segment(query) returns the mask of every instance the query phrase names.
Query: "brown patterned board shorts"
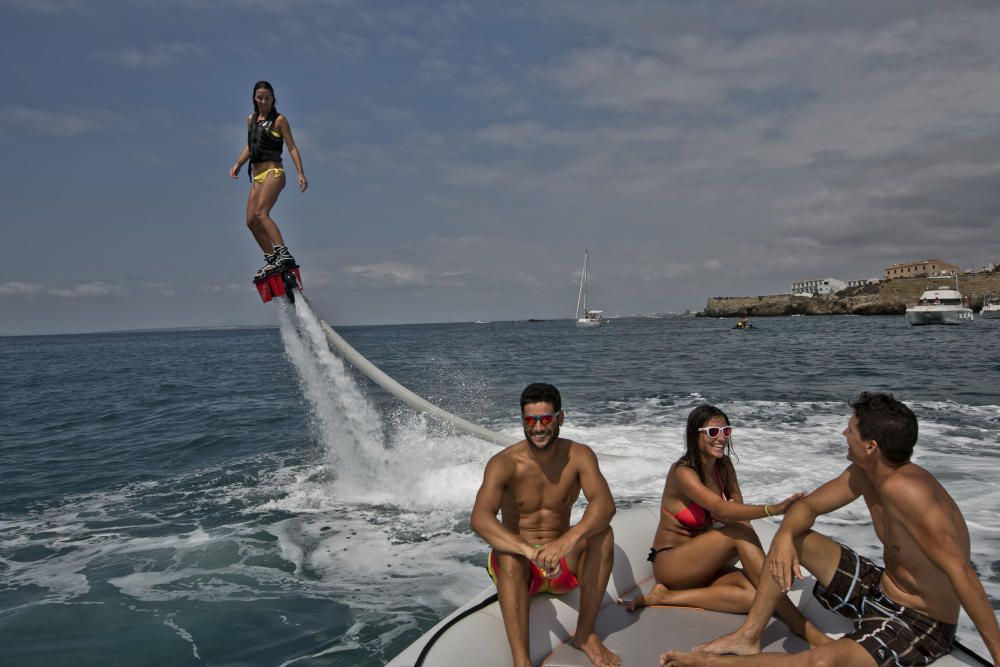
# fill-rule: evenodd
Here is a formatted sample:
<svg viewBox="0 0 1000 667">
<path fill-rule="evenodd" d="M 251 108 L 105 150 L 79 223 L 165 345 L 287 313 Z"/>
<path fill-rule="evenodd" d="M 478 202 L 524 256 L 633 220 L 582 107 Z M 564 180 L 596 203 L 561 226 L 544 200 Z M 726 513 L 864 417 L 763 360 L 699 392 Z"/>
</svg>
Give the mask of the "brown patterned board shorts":
<svg viewBox="0 0 1000 667">
<path fill-rule="evenodd" d="M 840 562 L 828 588 L 824 588 L 817 582 L 814 588 L 814 597 L 826 608 L 854 621 L 854 629 L 844 637 L 854 640 L 872 655 L 879 667 L 925 665 L 950 652 L 955 635 L 956 625 L 942 622 L 894 602 L 881 590 L 880 581 L 883 569 L 870 560 L 860 556 L 848 547 L 841 545 Z"/>
</svg>

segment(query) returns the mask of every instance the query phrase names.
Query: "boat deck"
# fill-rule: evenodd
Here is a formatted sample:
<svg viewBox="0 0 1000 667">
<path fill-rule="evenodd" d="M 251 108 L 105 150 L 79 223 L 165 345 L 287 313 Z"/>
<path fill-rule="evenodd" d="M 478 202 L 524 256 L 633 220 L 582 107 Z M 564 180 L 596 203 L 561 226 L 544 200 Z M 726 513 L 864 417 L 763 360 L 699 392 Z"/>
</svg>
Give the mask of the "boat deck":
<svg viewBox="0 0 1000 667">
<path fill-rule="evenodd" d="M 696 644 L 709 641 L 738 628 L 745 616 L 683 607 L 648 607 L 631 613 L 618 604 L 602 608 L 598 618 L 597 631 L 604 639 L 606 646 L 621 657 L 623 665 L 657 665 L 660 654 L 667 650 L 689 651 Z M 791 634 L 781 621 L 771 620 L 763 638 L 764 650 L 768 652 L 795 653 L 810 648 L 803 640 Z M 564 643 L 541 663 L 547 667 L 592 667 L 588 658 L 569 643 Z M 652 587 L 651 579 L 640 586 L 645 593 Z M 839 617 L 831 615 L 832 625 L 841 622 Z M 845 622 L 840 631 L 849 630 L 850 624 Z"/>
<path fill-rule="evenodd" d="M 649 607 L 631 613 L 613 601 L 619 596 L 629 600 L 639 589 L 647 593 L 654 584 L 651 565 L 644 559 L 658 519 L 658 507 L 645 505 L 618 512 L 612 524 L 615 532 L 615 562 L 607 592 L 598 615 L 596 629 L 608 648 L 620 656 L 624 667 L 657 665 L 660 653 L 667 650 L 690 650 L 694 645 L 719 637 L 737 628 L 745 616 L 683 607 Z M 458 620 L 465 610 L 469 611 L 495 594 L 495 588 L 488 587 L 391 661 L 388 667 L 440 667 L 473 664 L 477 667 L 506 667 L 513 664 L 499 607 L 495 601 Z M 569 642 L 576 627 L 579 591 L 573 591 L 563 596 L 540 595 L 532 600 L 530 612 L 530 648 L 533 664 L 549 667 L 591 667 L 589 659 Z M 812 596 L 813 579 L 803 568 L 804 580 L 795 582 L 789 596 L 804 615 L 830 636 L 837 637 L 852 628 L 850 621 L 823 608 Z M 764 634 L 764 650 L 770 652 L 796 653 L 809 648 L 804 641 L 791 634 L 783 623 L 772 619 Z M 951 654 L 936 661 L 935 667 L 989 664 L 956 644 Z M 759 519 L 753 525 L 766 548 L 777 527 L 777 522 Z M 417 659 L 426 643 L 436 636 L 422 663 Z M 458 622 L 446 628 L 452 618 Z"/>
</svg>

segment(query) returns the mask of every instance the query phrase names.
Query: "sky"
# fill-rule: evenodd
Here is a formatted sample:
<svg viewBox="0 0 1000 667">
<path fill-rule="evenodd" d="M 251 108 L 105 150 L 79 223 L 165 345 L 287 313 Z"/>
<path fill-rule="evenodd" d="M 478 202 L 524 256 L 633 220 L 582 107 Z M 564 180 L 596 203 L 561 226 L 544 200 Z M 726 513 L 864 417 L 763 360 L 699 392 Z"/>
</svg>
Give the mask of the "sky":
<svg viewBox="0 0 1000 667">
<path fill-rule="evenodd" d="M 969 269 L 1000 261 L 1000 39 L 1000 5 L 991 1 L 841 0 L 446 2 L 314 0 L 0 0 L 0 112 L 9 165 L 0 178 L 0 225 L 8 250 L 0 267 L 0 336 L 154 328 L 274 324 L 274 307 L 261 303 L 250 281 L 263 260 L 244 223 L 248 180 L 227 175 L 245 142 L 253 82 L 269 79 L 301 152 L 310 188 L 300 194 L 287 153 L 288 184 L 272 213 L 301 266 L 307 295 L 320 315 L 335 325 L 573 317 L 585 249 L 591 253 L 591 305 L 610 315 L 696 311 L 711 297 L 783 293 L 799 279 L 878 277 L 888 264 L 937 257 Z"/>
</svg>

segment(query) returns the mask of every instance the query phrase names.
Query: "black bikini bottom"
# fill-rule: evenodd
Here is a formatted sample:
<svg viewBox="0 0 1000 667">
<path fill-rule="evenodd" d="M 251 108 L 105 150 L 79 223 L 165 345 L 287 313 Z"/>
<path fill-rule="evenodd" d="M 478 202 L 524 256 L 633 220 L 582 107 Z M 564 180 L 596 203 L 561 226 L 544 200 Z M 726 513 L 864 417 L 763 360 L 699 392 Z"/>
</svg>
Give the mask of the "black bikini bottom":
<svg viewBox="0 0 1000 667">
<path fill-rule="evenodd" d="M 650 548 L 649 553 L 647 557 L 647 562 L 655 562 L 656 555 L 660 552 L 668 550 L 674 548 L 673 546 L 668 546 L 657 549 L 655 548 Z"/>
</svg>

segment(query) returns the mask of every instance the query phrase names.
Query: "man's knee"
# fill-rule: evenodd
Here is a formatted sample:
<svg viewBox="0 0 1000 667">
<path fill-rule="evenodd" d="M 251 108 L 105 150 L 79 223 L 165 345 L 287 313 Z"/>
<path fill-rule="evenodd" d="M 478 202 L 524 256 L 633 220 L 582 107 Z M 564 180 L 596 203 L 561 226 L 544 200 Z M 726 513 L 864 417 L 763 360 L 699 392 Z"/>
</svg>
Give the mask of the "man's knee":
<svg viewBox="0 0 1000 667">
<path fill-rule="evenodd" d="M 801 653 L 806 659 L 804 663 L 807 667 L 842 667 L 847 664 L 854 665 L 868 664 L 875 665 L 874 659 L 866 661 L 866 653 L 862 648 L 859 652 L 856 647 L 851 647 L 851 651 L 845 651 L 845 647 L 828 644 L 829 649 L 824 647 Z"/>
<path fill-rule="evenodd" d="M 829 582 L 837 567 L 841 557 L 841 545 L 833 539 L 811 530 L 796 540 L 795 546 L 802 564 L 818 579 L 825 585 Z"/>
<path fill-rule="evenodd" d="M 809 531 L 793 539 L 793 546 L 798 557 L 800 564 L 810 572 L 821 585 L 825 587 L 829 585 L 838 567 L 841 557 L 842 545 L 834 540 L 813 530 Z M 770 548 L 765 559 L 765 568 L 772 562 L 773 555 Z"/>
<path fill-rule="evenodd" d="M 609 555 L 613 554 L 614 542 L 614 532 L 610 525 L 602 531 L 588 538 L 588 547 L 598 550 L 603 554 Z"/>
<path fill-rule="evenodd" d="M 751 543 L 760 547 L 760 540 L 755 530 L 750 525 L 743 523 L 733 523 L 727 525 L 722 530 L 729 536 L 735 539 Z"/>
<path fill-rule="evenodd" d="M 805 656 L 806 660 L 804 664 L 808 667 L 837 667 L 836 658 L 827 654 L 813 650 L 806 652 Z"/>
<path fill-rule="evenodd" d="M 529 563 L 527 559 L 522 556 L 511 554 L 501 553 L 496 555 L 496 560 L 495 573 L 498 579 L 511 579 L 527 581 Z"/>
</svg>

